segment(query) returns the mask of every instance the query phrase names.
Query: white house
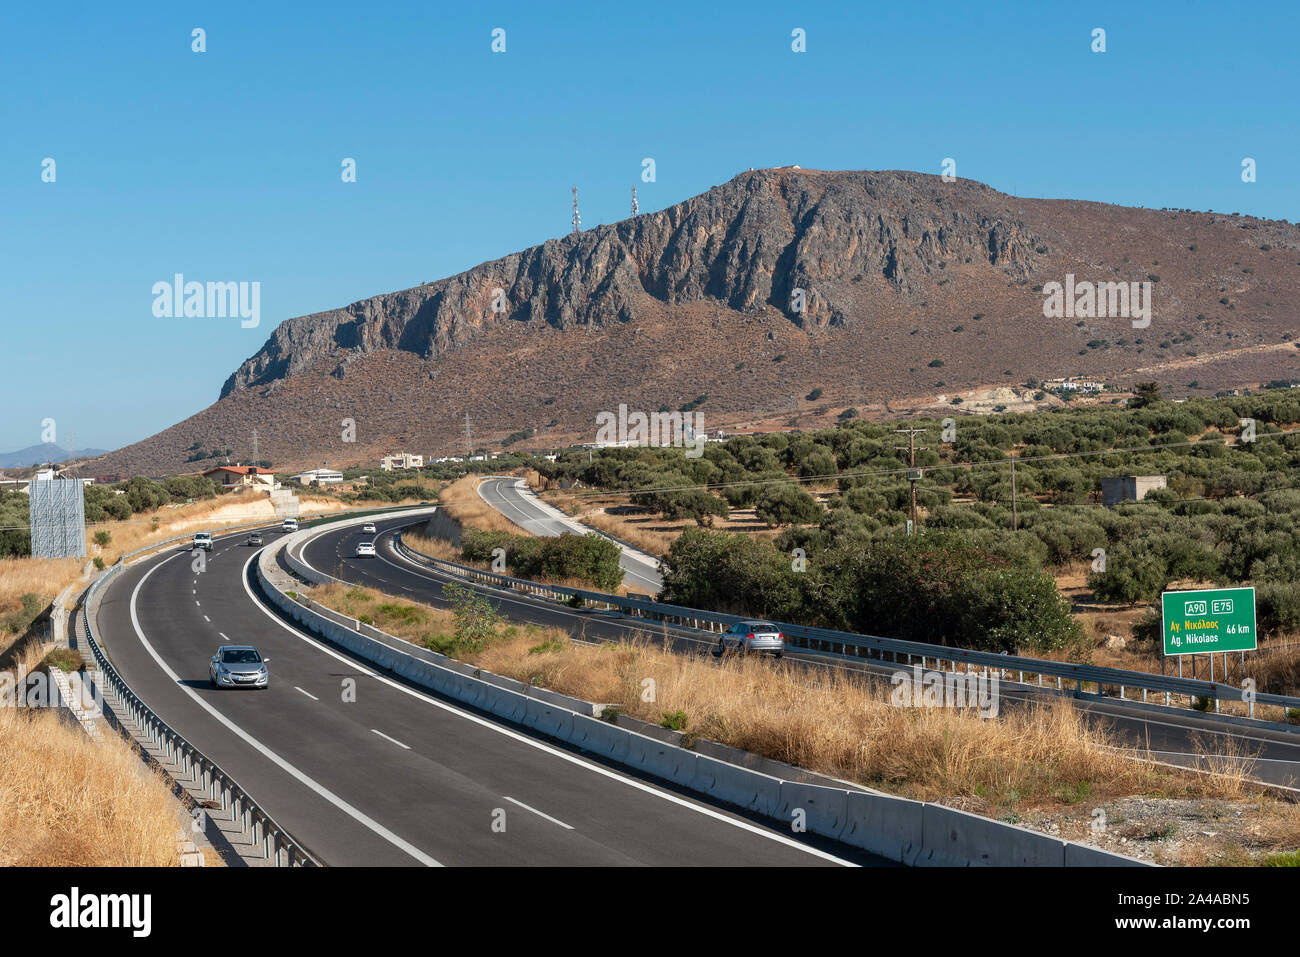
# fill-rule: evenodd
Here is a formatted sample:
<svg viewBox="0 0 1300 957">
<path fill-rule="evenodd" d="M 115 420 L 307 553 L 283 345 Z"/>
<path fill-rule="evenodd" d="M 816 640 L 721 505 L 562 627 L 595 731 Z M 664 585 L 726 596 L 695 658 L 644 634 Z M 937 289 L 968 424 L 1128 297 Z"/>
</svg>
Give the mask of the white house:
<svg viewBox="0 0 1300 957">
<path fill-rule="evenodd" d="M 396 469 L 415 469 L 422 468 L 424 457 L 403 452 L 399 452 L 381 458 L 381 470 L 390 471 Z"/>
<path fill-rule="evenodd" d="M 337 484 L 343 482 L 343 475 L 340 471 L 324 468 L 319 468 L 296 474 L 295 478 L 301 485 L 314 485 L 321 486 L 329 484 Z"/>
</svg>

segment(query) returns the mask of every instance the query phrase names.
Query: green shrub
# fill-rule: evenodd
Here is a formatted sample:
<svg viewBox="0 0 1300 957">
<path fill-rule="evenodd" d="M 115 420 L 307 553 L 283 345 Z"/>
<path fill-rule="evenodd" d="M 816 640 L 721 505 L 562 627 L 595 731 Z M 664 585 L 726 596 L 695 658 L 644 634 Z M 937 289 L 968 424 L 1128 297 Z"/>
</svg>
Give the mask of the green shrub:
<svg viewBox="0 0 1300 957">
<path fill-rule="evenodd" d="M 38 594 L 29 592 L 22 594 L 20 600 L 21 608 L 0 619 L 0 627 L 5 631 L 18 635 L 24 635 L 42 613 L 49 603 L 48 599 Z"/>
<path fill-rule="evenodd" d="M 758 494 L 755 506 L 757 517 L 770 526 L 815 523 L 823 517 L 824 511 L 821 505 L 806 491 L 793 483 L 781 483 L 764 486 Z"/>
<path fill-rule="evenodd" d="M 687 714 L 681 709 L 671 712 L 664 712 L 660 726 L 676 731 L 683 731 L 687 725 Z"/>
</svg>

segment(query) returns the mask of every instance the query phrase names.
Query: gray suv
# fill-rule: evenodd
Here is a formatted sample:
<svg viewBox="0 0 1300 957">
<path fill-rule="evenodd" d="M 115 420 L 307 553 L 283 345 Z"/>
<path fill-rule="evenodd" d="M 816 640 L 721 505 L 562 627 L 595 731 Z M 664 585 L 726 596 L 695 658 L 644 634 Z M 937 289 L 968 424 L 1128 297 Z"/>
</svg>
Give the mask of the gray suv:
<svg viewBox="0 0 1300 957">
<path fill-rule="evenodd" d="M 776 626 L 768 622 L 758 621 L 743 621 L 735 624 L 719 637 L 719 650 L 722 654 L 731 649 L 742 653 L 751 652 L 768 652 L 778 658 L 782 656 L 784 648 L 784 637 Z"/>
<path fill-rule="evenodd" d="M 269 683 L 268 660 L 262 658 L 255 647 L 247 645 L 227 645 L 219 648 L 209 663 L 209 679 L 212 687 L 249 687 L 263 689 L 267 688 Z"/>
</svg>

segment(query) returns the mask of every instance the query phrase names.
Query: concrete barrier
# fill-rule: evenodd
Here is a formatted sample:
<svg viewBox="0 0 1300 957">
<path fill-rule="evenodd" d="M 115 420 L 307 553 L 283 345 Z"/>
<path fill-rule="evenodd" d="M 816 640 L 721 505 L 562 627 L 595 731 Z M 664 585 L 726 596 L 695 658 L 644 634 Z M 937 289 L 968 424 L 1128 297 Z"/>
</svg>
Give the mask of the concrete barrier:
<svg viewBox="0 0 1300 957">
<path fill-rule="evenodd" d="M 368 627 L 363 633 L 285 595 L 276 582 L 275 547 L 266 549 L 255 567 L 269 601 L 294 621 L 363 659 L 437 693 L 616 762 L 634 770 L 769 818 L 788 828 L 797 810 L 802 810 L 807 831 L 907 865 L 1144 866 L 1143 862 L 953 809 L 876 792 L 845 789 L 779 778 L 755 769 L 787 767 L 746 752 L 735 752 L 749 767 L 681 747 L 683 735 L 617 714 L 615 724 L 593 717 L 596 705 L 477 669 Z M 726 746 L 710 742 L 713 755 L 735 751 Z"/>
<path fill-rule="evenodd" d="M 573 737 L 568 743 L 621 764 L 625 763 L 628 750 L 628 736 L 624 731 L 609 723 L 595 718 L 578 715 L 574 718 Z"/>
<path fill-rule="evenodd" d="M 627 753 L 622 762 L 630 768 L 671 782 L 686 787 L 692 787 L 696 778 L 696 767 L 699 756 L 683 749 L 631 732 L 624 732 L 628 737 Z"/>
<path fill-rule="evenodd" d="M 1004 866 L 1061 867 L 1065 864 L 1065 840 L 1045 834 L 940 805 L 927 803 L 923 810 L 922 846 L 946 861 L 963 861 L 973 865 Z"/>
<path fill-rule="evenodd" d="M 1097 867 L 1101 866 L 1112 867 L 1121 867 L 1148 866 L 1146 862 L 1136 859 L 1067 840 L 1065 848 L 1064 867 Z"/>
<path fill-rule="evenodd" d="M 918 863 L 924 851 L 923 812 L 926 805 L 922 802 L 875 792 L 848 792 L 846 799 L 846 822 L 838 837 L 844 842 L 890 859 L 911 865 Z"/>
<path fill-rule="evenodd" d="M 695 779 L 690 784 L 693 790 L 709 794 L 728 803 L 771 817 L 777 817 L 780 807 L 779 792 L 781 781 L 777 778 L 699 754 L 696 763 Z"/>
<path fill-rule="evenodd" d="M 797 815 L 802 815 L 804 826 L 811 832 L 840 840 L 848 822 L 848 803 L 849 791 L 792 781 L 779 781 L 777 801 L 772 813 L 773 817 L 795 824 Z"/>
</svg>

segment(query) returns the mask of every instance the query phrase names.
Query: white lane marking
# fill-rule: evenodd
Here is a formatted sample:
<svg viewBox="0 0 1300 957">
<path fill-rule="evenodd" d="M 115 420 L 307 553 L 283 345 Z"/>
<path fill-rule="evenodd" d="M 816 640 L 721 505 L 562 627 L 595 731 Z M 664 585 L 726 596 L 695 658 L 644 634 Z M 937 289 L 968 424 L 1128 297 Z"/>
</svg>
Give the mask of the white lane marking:
<svg viewBox="0 0 1300 957">
<path fill-rule="evenodd" d="M 197 599 L 195 602 L 196 606 L 200 606 L 200 603 Z"/>
<path fill-rule="evenodd" d="M 411 747 L 375 729 L 371 729 L 371 732 L 406 750 L 411 750 Z"/>
<path fill-rule="evenodd" d="M 315 701 L 319 701 L 319 698 L 318 698 L 300 687 L 294 686 L 296 690 L 300 692 Z"/>
<path fill-rule="evenodd" d="M 145 581 L 172 558 L 168 558 L 157 564 L 142 576 L 132 592 L 130 604 L 130 617 L 139 640 L 164 673 L 175 682 L 178 689 L 187 695 L 225 727 L 300 782 L 360 823 L 417 860 L 428 866 L 442 866 L 438 861 L 395 834 L 314 780 L 229 719 L 201 697 L 180 679 L 147 639 L 137 617 L 137 597 Z M 243 572 L 247 575 L 247 562 Z"/>
<path fill-rule="evenodd" d="M 561 821 L 523 803 L 509 796 L 503 796 L 505 800 L 510 802 L 543 818 L 566 829 L 573 830 L 573 827 Z"/>
<path fill-rule="evenodd" d="M 211 619 L 206 615 L 202 616 L 204 617 L 205 621 L 210 623 Z"/>
<path fill-rule="evenodd" d="M 710 818 L 834 863 L 855 867 L 859 865 L 740 819 L 730 817 L 710 807 L 692 802 L 545 744 L 490 721 L 452 706 L 367 669 L 355 660 L 327 647 L 281 619 L 253 594 L 248 582 L 248 565 L 252 560 L 245 563 L 241 578 L 246 594 L 256 607 L 275 623 L 308 644 L 344 663 L 361 673 L 406 694 L 528 746 L 640 791 L 689 809 Z"/>
<path fill-rule="evenodd" d="M 218 633 L 220 637 L 228 641 L 231 640 L 224 633 L 219 631 Z"/>
</svg>

